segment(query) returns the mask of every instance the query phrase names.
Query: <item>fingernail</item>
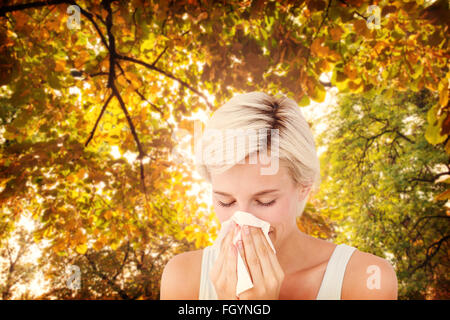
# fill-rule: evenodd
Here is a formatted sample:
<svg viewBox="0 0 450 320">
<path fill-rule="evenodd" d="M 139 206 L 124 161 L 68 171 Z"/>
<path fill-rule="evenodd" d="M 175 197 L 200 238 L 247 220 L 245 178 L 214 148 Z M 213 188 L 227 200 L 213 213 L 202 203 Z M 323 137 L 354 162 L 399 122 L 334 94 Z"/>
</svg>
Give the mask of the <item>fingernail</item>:
<svg viewBox="0 0 450 320">
<path fill-rule="evenodd" d="M 244 228 L 244 233 L 247 235 L 251 234 L 250 233 L 249 226 L 245 225 Z"/>
</svg>

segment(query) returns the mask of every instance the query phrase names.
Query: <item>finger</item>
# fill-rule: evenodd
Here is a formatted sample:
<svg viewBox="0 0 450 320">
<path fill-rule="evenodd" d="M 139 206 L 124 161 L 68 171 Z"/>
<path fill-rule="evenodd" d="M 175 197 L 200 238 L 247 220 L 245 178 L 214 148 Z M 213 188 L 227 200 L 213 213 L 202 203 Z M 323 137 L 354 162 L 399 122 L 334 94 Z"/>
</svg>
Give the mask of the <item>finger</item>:
<svg viewBox="0 0 450 320">
<path fill-rule="evenodd" d="M 262 275 L 264 278 L 275 275 L 275 271 L 270 260 L 269 256 L 271 249 L 268 249 L 265 244 L 265 238 L 263 233 L 260 228 L 251 228 L 251 233 L 256 251 L 256 253 L 259 259 L 261 266 Z"/>
<path fill-rule="evenodd" d="M 223 248 L 229 247 L 228 246 L 232 241 L 234 235 L 234 231 L 236 227 L 236 222 L 235 224 L 233 220 L 232 226 L 231 224 L 227 232 L 227 234 L 224 239 L 223 239 L 220 247 L 222 251 L 222 247 Z"/>
<path fill-rule="evenodd" d="M 226 250 L 231 242 L 233 237 L 233 232 L 235 228 L 232 227 L 234 226 L 230 226 L 230 227 L 227 234 L 220 245 L 220 249 L 219 253 L 215 267 L 217 268 L 217 273 L 219 276 L 222 271 L 225 262 L 226 256 L 227 251 Z"/>
<path fill-rule="evenodd" d="M 244 246 L 245 256 L 253 283 L 259 283 L 263 280 L 261 267 L 260 263 L 253 240 L 250 230 L 252 228 L 249 226 L 243 226 L 243 242 Z"/>
<path fill-rule="evenodd" d="M 263 242 L 268 252 L 268 256 L 271 263 L 273 269 L 276 273 L 280 275 L 284 273 L 278 260 L 276 254 L 273 250 L 263 232 L 262 233 L 262 229 L 259 229 L 261 236 L 262 234 Z"/>
<path fill-rule="evenodd" d="M 224 292 L 225 296 L 229 299 L 235 299 L 235 292 L 237 280 L 236 263 L 236 255 L 234 246 L 231 242 L 229 245 L 223 248 L 224 262 L 222 268 L 218 277 L 218 282 L 223 284 Z M 236 228 L 232 228 L 230 233 L 234 234 Z"/>
<path fill-rule="evenodd" d="M 223 271 L 225 274 L 227 282 L 232 290 L 236 288 L 237 276 L 237 269 L 236 271 L 237 263 L 237 250 L 234 245 L 234 244 L 231 243 L 227 250 L 227 255 L 226 257 L 224 266 Z"/>
<path fill-rule="evenodd" d="M 237 243 L 238 252 L 240 256 L 241 256 L 244 263 L 245 267 L 248 273 L 250 270 L 246 259 L 245 250 L 243 243 L 243 240 L 239 240 Z"/>
</svg>

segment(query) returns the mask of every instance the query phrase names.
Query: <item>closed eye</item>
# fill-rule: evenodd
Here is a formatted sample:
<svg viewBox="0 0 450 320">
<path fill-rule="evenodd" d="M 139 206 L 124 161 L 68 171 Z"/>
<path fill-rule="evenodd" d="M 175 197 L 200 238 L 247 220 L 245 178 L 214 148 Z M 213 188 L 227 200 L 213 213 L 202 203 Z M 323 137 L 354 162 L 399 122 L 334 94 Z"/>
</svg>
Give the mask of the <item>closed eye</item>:
<svg viewBox="0 0 450 320">
<path fill-rule="evenodd" d="M 271 201 L 266 203 L 261 201 L 257 200 L 258 205 L 265 206 L 272 206 L 275 202 L 276 201 L 275 199 Z M 223 207 L 231 207 L 235 202 L 236 201 L 229 202 L 231 203 L 226 203 L 219 201 L 218 200 L 218 205 L 219 205 Z"/>
<path fill-rule="evenodd" d="M 264 206 L 270 206 L 274 204 L 275 203 L 275 199 L 271 201 L 266 203 L 262 202 L 257 200 L 258 204 Z"/>
<path fill-rule="evenodd" d="M 228 203 L 224 203 L 220 201 L 218 201 L 218 204 L 223 207 L 230 207 L 235 201 Z"/>
</svg>

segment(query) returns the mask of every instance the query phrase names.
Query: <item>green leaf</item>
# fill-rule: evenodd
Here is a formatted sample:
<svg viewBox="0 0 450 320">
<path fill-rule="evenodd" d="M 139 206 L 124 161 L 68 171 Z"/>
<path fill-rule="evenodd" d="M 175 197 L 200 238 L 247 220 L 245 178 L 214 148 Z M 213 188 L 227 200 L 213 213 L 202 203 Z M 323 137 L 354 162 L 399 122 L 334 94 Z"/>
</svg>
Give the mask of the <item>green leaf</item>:
<svg viewBox="0 0 450 320">
<path fill-rule="evenodd" d="M 305 94 L 299 102 L 298 105 L 301 107 L 308 106 L 310 103 L 310 98 L 306 95 Z"/>
<path fill-rule="evenodd" d="M 315 88 L 313 97 L 312 97 L 314 101 L 318 102 L 320 103 L 324 101 L 326 96 L 326 92 L 323 86 L 319 85 L 318 84 Z"/>
<path fill-rule="evenodd" d="M 440 125 L 432 125 L 428 124 L 425 134 L 425 137 L 430 144 L 436 145 L 444 142 L 448 136 L 449 135 L 443 135 L 445 136 L 440 135 L 440 129 L 441 131 Z"/>
<path fill-rule="evenodd" d="M 47 79 L 50 86 L 51 87 L 55 89 L 61 89 L 61 85 L 59 80 L 57 76 L 54 72 L 49 72 L 48 75 Z"/>
</svg>

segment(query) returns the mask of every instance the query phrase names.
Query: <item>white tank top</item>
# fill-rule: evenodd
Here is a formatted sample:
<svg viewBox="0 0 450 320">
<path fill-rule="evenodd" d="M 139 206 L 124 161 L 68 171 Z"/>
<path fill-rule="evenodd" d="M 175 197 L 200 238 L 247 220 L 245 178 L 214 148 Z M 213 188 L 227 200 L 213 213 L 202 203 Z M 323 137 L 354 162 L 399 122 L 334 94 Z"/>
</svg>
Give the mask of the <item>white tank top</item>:
<svg viewBox="0 0 450 320">
<path fill-rule="evenodd" d="M 351 256 L 356 249 L 356 248 L 343 244 L 341 244 L 336 246 L 328 262 L 316 300 L 340 300 L 343 280 L 347 264 Z M 218 300 L 217 295 L 213 284 L 209 277 L 209 272 L 218 256 L 218 251 L 212 246 L 208 246 L 203 250 L 199 294 L 199 300 Z"/>
</svg>

